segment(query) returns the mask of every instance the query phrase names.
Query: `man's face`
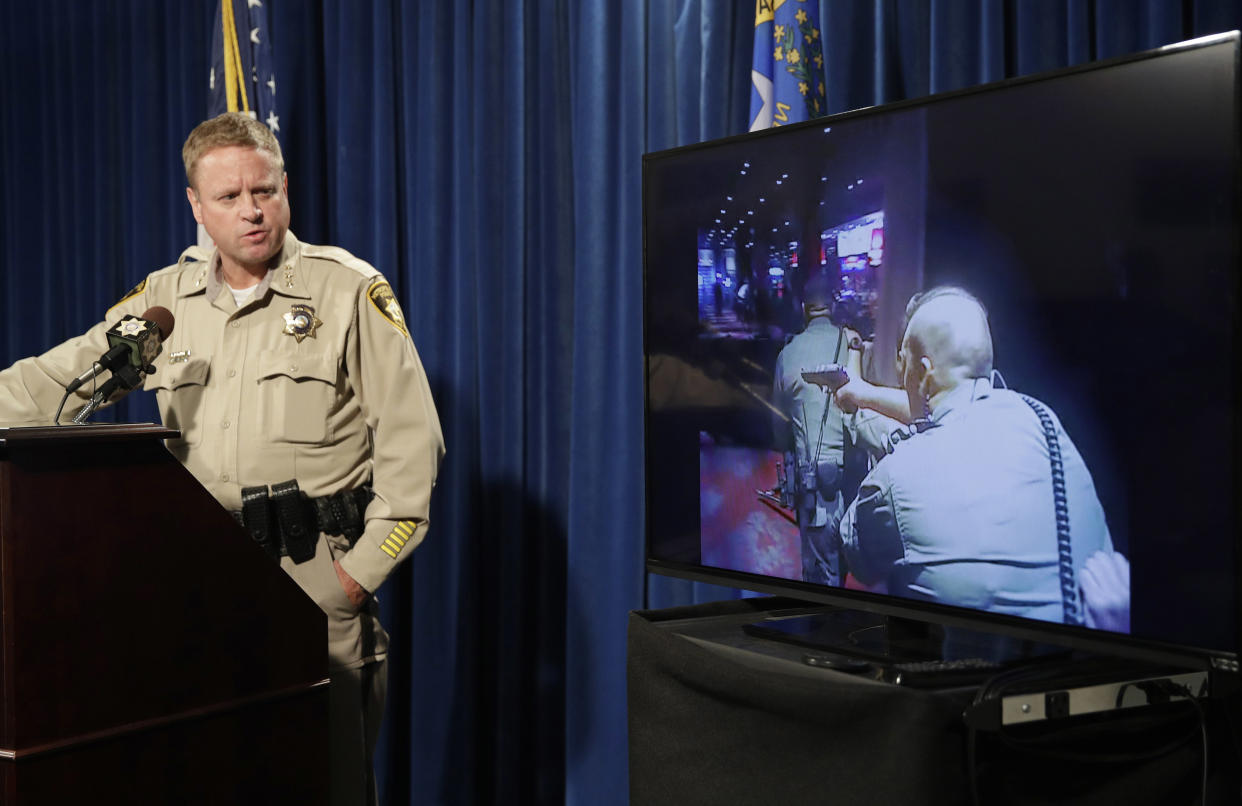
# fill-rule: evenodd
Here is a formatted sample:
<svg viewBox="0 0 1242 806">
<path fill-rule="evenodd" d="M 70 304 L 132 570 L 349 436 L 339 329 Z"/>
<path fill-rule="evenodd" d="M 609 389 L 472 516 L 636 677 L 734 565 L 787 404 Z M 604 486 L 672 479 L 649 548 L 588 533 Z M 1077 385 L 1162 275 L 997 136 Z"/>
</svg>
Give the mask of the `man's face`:
<svg viewBox="0 0 1242 806">
<path fill-rule="evenodd" d="M 289 225 L 289 211 L 287 195 L 287 177 L 282 174 L 274 156 L 265 151 L 247 147 L 231 146 L 209 150 L 198 159 L 194 174 L 195 186 L 186 190 L 197 223 L 202 224 L 217 246 L 225 269 L 240 268 L 256 275 L 266 268 L 271 259 L 281 251 Z"/>
</svg>

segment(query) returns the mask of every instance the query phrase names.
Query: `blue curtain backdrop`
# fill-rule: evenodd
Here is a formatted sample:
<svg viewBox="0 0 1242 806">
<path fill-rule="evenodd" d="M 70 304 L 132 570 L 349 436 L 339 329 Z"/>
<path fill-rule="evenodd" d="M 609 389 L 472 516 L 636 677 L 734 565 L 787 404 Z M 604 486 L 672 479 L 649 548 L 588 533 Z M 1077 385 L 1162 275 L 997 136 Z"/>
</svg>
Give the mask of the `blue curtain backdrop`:
<svg viewBox="0 0 1242 806">
<path fill-rule="evenodd" d="M 320 0 L 269 0 L 282 140 L 287 152 L 295 231 L 303 240 L 341 245 L 385 271 L 399 294 L 440 408 L 449 453 L 434 497 L 432 535 L 381 595 L 394 646 L 380 772 L 387 803 L 626 803 L 625 627 L 627 610 L 733 595 L 709 586 L 643 576 L 641 154 L 746 130 L 754 4 L 663 0 L 478 0 L 472 3 Z M 169 263 L 196 235 L 184 199 L 179 144 L 206 109 L 207 48 L 214 2 L 5 0 L 0 10 L 0 365 L 83 331 L 147 272 Z M 1242 26 L 1238 3 L 1165 0 L 982 0 L 950 2 L 833 0 L 822 5 L 828 108 L 835 112 L 1103 58 Z M 139 394 L 118 409 L 122 419 L 153 419 L 152 400 Z"/>
</svg>

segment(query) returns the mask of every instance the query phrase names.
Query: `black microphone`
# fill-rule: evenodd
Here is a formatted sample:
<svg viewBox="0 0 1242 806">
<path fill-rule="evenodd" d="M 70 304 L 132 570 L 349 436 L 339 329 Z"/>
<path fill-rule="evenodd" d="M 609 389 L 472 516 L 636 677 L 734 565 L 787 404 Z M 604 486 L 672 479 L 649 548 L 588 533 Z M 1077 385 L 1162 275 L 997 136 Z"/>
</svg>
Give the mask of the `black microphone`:
<svg viewBox="0 0 1242 806">
<path fill-rule="evenodd" d="M 153 373 L 156 369 L 150 364 L 162 350 L 162 341 L 172 333 L 174 322 L 173 314 L 161 305 L 148 308 L 141 318 L 127 315 L 106 332 L 110 347 L 93 367 L 74 381 L 86 382 L 107 367 L 111 369 L 112 377 L 98 389 L 73 418 L 74 424 L 81 424 L 119 390 L 130 391 L 140 384 L 145 374 Z M 61 404 L 62 408 L 69 394 L 77 387 L 71 383 Z M 60 410 L 54 422 L 59 422 Z"/>
<path fill-rule="evenodd" d="M 169 310 L 161 306 L 152 306 L 140 318 L 127 314 L 105 333 L 110 347 L 91 367 L 72 381 L 66 388 L 66 393 L 71 393 L 106 370 L 116 372 L 127 365 L 139 372 L 151 372 L 151 363 L 161 351 L 161 343 L 168 338 L 173 328 L 174 318 Z"/>
</svg>

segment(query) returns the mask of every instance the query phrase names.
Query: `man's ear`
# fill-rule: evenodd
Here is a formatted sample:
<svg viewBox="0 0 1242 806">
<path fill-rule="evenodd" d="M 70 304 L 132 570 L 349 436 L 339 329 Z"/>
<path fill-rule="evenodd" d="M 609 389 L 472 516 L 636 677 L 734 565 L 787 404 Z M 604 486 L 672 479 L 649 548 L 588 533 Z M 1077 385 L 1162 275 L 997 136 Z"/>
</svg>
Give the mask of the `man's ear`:
<svg viewBox="0 0 1242 806">
<path fill-rule="evenodd" d="M 186 190 L 187 199 L 191 207 L 193 215 L 197 223 L 202 224 L 203 221 L 200 202 L 195 191 L 192 187 L 187 187 Z"/>
<path fill-rule="evenodd" d="M 921 396 L 926 400 L 930 399 L 934 392 L 930 387 L 934 377 L 934 365 L 930 358 L 926 356 L 921 356 L 918 361 L 919 370 L 920 374 L 918 386 Z"/>
</svg>

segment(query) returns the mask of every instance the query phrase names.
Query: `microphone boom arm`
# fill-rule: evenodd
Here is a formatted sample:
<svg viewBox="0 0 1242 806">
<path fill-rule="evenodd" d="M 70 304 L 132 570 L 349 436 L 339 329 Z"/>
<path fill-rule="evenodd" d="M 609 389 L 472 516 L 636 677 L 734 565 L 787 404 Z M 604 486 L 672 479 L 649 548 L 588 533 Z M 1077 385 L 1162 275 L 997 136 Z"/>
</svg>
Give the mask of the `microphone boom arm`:
<svg viewBox="0 0 1242 806">
<path fill-rule="evenodd" d="M 140 385 L 148 372 L 154 371 L 154 367 L 146 366 L 141 372 L 131 365 L 127 364 L 114 370 L 112 377 L 98 389 L 88 402 L 75 414 L 72 421 L 80 426 L 116 392 L 122 389 L 126 392 L 130 391 Z"/>
</svg>

